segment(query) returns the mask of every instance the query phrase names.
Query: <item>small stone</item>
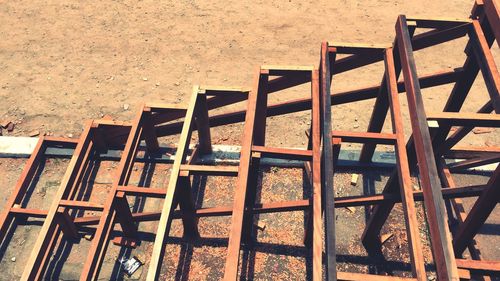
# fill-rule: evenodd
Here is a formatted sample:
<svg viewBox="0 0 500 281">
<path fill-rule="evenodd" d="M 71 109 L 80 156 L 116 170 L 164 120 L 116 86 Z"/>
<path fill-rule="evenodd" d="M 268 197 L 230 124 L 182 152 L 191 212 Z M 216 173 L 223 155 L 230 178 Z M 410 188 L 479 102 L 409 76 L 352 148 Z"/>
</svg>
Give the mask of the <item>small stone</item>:
<svg viewBox="0 0 500 281">
<path fill-rule="evenodd" d="M 392 237 L 395 235 L 391 233 L 389 234 L 382 234 L 380 238 L 381 245 L 382 244 L 383 244 Z"/>
<path fill-rule="evenodd" d="M 357 174 L 352 174 L 351 179 L 351 185 L 355 186 L 357 183 L 359 175 Z"/>
<path fill-rule="evenodd" d="M 124 104 L 123 107 L 124 110 L 128 110 L 130 106 L 129 104 Z"/>
<path fill-rule="evenodd" d="M 7 130 L 8 132 L 12 132 L 13 131 L 15 126 L 14 123 L 10 122 L 7 126 Z"/>
<path fill-rule="evenodd" d="M 266 227 L 266 223 L 262 221 L 259 221 L 256 225 L 257 229 L 258 229 L 262 231 L 264 231 Z"/>
<path fill-rule="evenodd" d="M 16 262 L 16 257 L 12 257 L 11 260 L 12 262 Z"/>
<path fill-rule="evenodd" d="M 181 84 L 179 82 L 175 82 L 174 84 L 175 86 L 179 86 Z"/>
<path fill-rule="evenodd" d="M 358 128 L 359 126 L 359 124 L 355 124 L 354 123 L 353 128 Z"/>
<path fill-rule="evenodd" d="M 35 137 L 39 135 L 41 133 L 37 130 L 30 132 L 29 135 L 31 137 Z"/>
<path fill-rule="evenodd" d="M 71 133 L 66 136 L 69 138 L 73 138 L 73 133 L 72 135 Z"/>
<path fill-rule="evenodd" d="M 142 81 L 148 81 L 148 78 L 146 77 L 141 78 L 144 80 Z"/>
<path fill-rule="evenodd" d="M 93 235 L 89 234 L 85 234 L 83 238 L 88 241 L 91 241 L 93 239 Z"/>
<path fill-rule="evenodd" d="M 160 87 L 160 83 L 158 81 L 155 85 L 158 87 L 159 85 Z"/>
</svg>

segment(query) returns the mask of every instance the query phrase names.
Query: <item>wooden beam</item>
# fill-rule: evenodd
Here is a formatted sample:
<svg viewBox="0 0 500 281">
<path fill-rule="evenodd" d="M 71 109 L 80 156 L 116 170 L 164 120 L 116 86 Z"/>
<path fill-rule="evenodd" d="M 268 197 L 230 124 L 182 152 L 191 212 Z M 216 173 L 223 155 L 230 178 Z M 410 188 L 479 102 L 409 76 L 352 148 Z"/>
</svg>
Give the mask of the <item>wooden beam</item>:
<svg viewBox="0 0 500 281">
<path fill-rule="evenodd" d="M 433 255 L 436 263 L 436 269 L 439 280 L 458 280 L 459 278 L 451 243 L 451 236 L 449 232 L 448 227 L 444 202 L 439 191 L 441 185 L 437 170 L 428 126 L 421 93 L 411 44 L 411 40 L 405 16 L 400 15 L 396 25 L 396 34 L 406 89 L 414 142 L 417 153 L 418 166 L 420 173 L 420 179 L 424 195 L 424 204 L 426 208 L 427 218 L 429 225 Z"/>
</svg>

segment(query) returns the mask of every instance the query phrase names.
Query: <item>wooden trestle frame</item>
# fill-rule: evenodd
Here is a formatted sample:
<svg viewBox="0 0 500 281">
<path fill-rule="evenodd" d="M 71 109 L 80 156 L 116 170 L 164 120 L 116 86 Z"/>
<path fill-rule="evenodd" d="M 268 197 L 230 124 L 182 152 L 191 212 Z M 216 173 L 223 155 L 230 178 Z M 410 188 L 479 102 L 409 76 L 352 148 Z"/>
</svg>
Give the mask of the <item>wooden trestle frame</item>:
<svg viewBox="0 0 500 281">
<path fill-rule="evenodd" d="M 500 127 L 500 77 L 490 49 L 495 40 L 500 44 L 500 4 L 492 0 L 476 0 L 471 19 L 455 20 L 408 19 L 399 15 L 396 25 L 396 35 L 393 46 L 351 45 L 322 42 L 319 66 L 262 66 L 257 69 L 252 89 L 195 87 L 187 108 L 174 105 L 144 104 L 132 122 L 97 120 L 88 122 L 79 140 L 49 137 L 41 137 L 0 217 L 0 242 L 5 243 L 7 233 L 14 220 L 28 217 L 43 218 L 44 222 L 22 275 L 22 280 L 38 280 L 42 278 L 51 255 L 62 236 L 76 238 L 85 226 L 94 225 L 96 230 L 81 275 L 81 280 L 96 280 L 115 224 L 119 223 L 124 236 L 116 240 L 137 239 L 137 221 L 159 220 L 158 227 L 146 280 L 158 280 L 172 219 L 182 219 L 185 239 L 199 237 L 198 218 L 212 216 L 232 216 L 224 276 L 224 280 L 237 280 L 241 245 L 249 240 L 254 214 L 278 212 L 304 211 L 308 214 L 304 237 L 305 246 L 312 249 L 312 280 L 427 280 L 427 275 L 419 233 L 415 202 L 423 201 L 430 235 L 432 251 L 438 280 L 452 280 L 476 278 L 487 280 L 500 274 L 500 261 L 484 261 L 474 238 L 500 199 L 500 165 L 485 185 L 456 187 L 451 172 L 500 162 L 500 147 L 462 148 L 454 146 L 475 127 Z M 379 234 L 395 203 L 402 203 L 413 276 L 405 278 L 336 271 L 335 236 L 335 208 L 353 206 L 373 206 L 362 236 L 363 243 L 369 252 L 381 248 Z M 333 178 L 342 143 L 363 143 L 358 166 L 369 167 L 377 144 L 395 145 L 396 165 L 381 194 L 335 198 Z M 312 198 L 296 201 L 257 203 L 258 173 L 262 158 L 301 160 L 312 188 Z M 131 186 L 129 180 L 141 143 L 145 142 L 148 153 L 154 154 L 160 150 L 158 138 L 181 133 L 168 185 L 165 189 Z M 74 148 L 73 155 L 49 210 L 27 209 L 24 200 L 47 148 Z M 266 146 L 266 118 L 305 110 L 312 112 L 308 148 L 282 148 Z M 417 75 L 413 52 L 468 35 L 469 40 L 465 49 L 467 59 L 461 68 L 422 76 Z M 89 202 L 82 196 L 81 183 L 91 160 L 110 149 L 122 151 L 116 176 L 104 204 Z M 210 128 L 244 121 L 239 166 L 196 165 L 198 155 L 212 153 Z M 237 176 L 233 205 L 196 209 L 191 194 L 191 175 Z M 376 98 L 367 132 L 332 131 L 332 106 Z M 384 62 L 384 75 L 379 85 L 347 92 L 331 93 L 335 86 L 332 82 L 333 75 L 359 68 L 380 61 Z M 454 82 L 453 89 L 442 112 L 434 113 L 425 111 L 420 89 Z M 459 112 L 479 72 L 481 72 L 491 99 L 476 113 Z M 268 105 L 268 94 L 310 82 L 312 97 Z M 131 213 L 126 196 L 142 196 L 164 199 L 161 213 Z M 399 95 L 406 92 L 411 122 L 412 135 L 405 141 Z M 209 116 L 210 110 L 246 100 L 247 110 Z M 411 181 L 411 171 L 417 171 L 417 166 L 422 191 L 414 191 Z M 478 197 L 468 215 L 464 210 L 461 198 Z M 388 111 L 392 122 L 392 133 L 381 133 Z M 190 154 L 189 147 L 193 130 L 198 131 L 198 142 Z M 87 210 L 98 211 L 100 216 L 84 216 Z M 467 248 L 473 259 L 463 259 L 462 255 Z M 431 29 L 414 36 L 416 28 Z M 451 135 L 451 126 L 461 126 Z M 446 159 L 466 159 L 459 162 L 451 162 Z M 397 82 L 402 71 L 404 82 Z M 348 54 L 338 60 L 336 54 Z"/>
</svg>

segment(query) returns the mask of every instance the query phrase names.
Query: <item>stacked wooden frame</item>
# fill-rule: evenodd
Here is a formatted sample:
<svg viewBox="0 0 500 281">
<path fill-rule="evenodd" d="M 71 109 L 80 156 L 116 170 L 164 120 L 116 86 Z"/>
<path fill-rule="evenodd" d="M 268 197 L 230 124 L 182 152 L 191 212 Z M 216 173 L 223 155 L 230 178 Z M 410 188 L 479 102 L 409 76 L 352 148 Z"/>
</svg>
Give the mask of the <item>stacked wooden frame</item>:
<svg viewBox="0 0 500 281">
<path fill-rule="evenodd" d="M 362 237 L 363 244 L 369 251 L 381 247 L 378 236 L 394 205 L 402 202 L 413 276 L 410 280 L 427 280 L 426 270 L 421 248 L 414 201 L 424 202 L 436 272 L 439 280 L 452 280 L 476 278 L 487 280 L 500 274 L 500 261 L 484 261 L 474 238 L 500 199 L 500 165 L 485 185 L 456 187 L 452 176 L 453 172 L 500 161 L 499 147 L 462 148 L 454 146 L 475 127 L 500 127 L 500 77 L 490 49 L 495 40 L 500 44 L 500 5 L 492 0 L 476 1 L 469 20 L 408 19 L 399 15 L 396 25 L 396 36 L 393 46 L 351 45 L 323 42 L 319 67 L 262 66 L 257 69 L 252 89 L 210 88 L 195 87 L 188 107 L 154 104 L 143 105 L 132 123 L 104 120 L 88 122 L 79 140 L 45 137 L 40 139 L 0 217 L 0 242 L 4 241 L 13 220 L 28 217 L 44 218 L 44 222 L 21 280 L 37 280 L 42 278 L 50 255 L 61 236 L 75 237 L 81 226 L 96 225 L 96 231 L 81 274 L 81 280 L 96 280 L 109 242 L 110 233 L 118 222 L 125 236 L 115 240 L 126 245 L 127 239 L 137 239 L 137 221 L 159 220 L 147 280 L 158 280 L 165 244 L 172 219 L 182 218 L 185 238 L 199 237 L 197 218 L 207 216 L 232 216 L 224 280 L 237 280 L 241 244 L 250 238 L 245 235 L 253 226 L 253 214 L 295 211 L 308 211 L 304 243 L 312 249 L 312 280 L 399 280 L 404 278 L 336 271 L 335 248 L 335 208 L 353 206 L 373 206 Z M 397 159 L 396 166 L 381 194 L 335 198 L 333 178 L 342 143 L 363 143 L 358 165 L 369 167 L 377 144 L 394 145 Z M 262 158 L 302 160 L 313 190 L 311 199 L 284 202 L 256 203 L 257 175 Z M 49 211 L 23 208 L 23 201 L 40 162 L 49 147 L 71 148 L 75 151 Z M 130 186 L 129 179 L 140 145 L 143 140 L 149 152 L 154 153 L 160 149 L 158 138 L 181 133 L 168 185 L 165 189 Z M 298 112 L 311 109 L 311 127 L 307 149 L 266 147 L 266 117 Z M 103 206 L 81 198 L 80 184 L 92 158 L 109 149 L 122 150 L 117 174 Z M 465 49 L 467 59 L 461 68 L 418 77 L 413 52 L 467 35 L 469 40 Z M 197 156 L 212 152 L 210 128 L 244 121 L 239 166 L 197 165 Z M 198 174 L 237 177 L 233 206 L 196 209 L 192 200 L 190 176 Z M 332 106 L 376 98 L 367 132 L 332 131 Z M 382 82 L 376 86 L 352 91 L 332 94 L 332 76 L 380 61 L 384 62 L 385 70 Z M 443 112 L 433 113 L 424 111 L 421 89 L 455 82 Z M 479 72 L 483 75 L 490 98 L 476 114 L 459 112 Z M 311 97 L 268 105 L 268 94 L 311 82 Z M 164 199 L 160 213 L 131 213 L 126 196 L 142 196 Z M 406 92 L 412 133 L 406 145 L 399 96 L 400 92 Z M 247 110 L 209 116 L 209 110 L 242 101 L 247 101 Z M 413 191 L 410 172 L 418 167 L 422 191 Z M 478 197 L 468 215 L 464 210 L 461 198 Z M 381 133 L 388 111 L 391 115 L 393 133 Z M 198 132 L 198 143 L 190 154 L 189 149 L 192 133 L 195 128 Z M 82 210 L 100 211 L 100 216 L 82 216 Z M 472 260 L 463 259 L 462 254 L 468 248 Z M 414 36 L 416 28 L 432 29 Z M 450 135 L 451 126 L 461 127 Z M 449 162 L 448 159 L 466 159 L 460 162 Z M 402 71 L 404 82 L 397 82 Z M 336 54 L 348 54 L 338 60 Z"/>
</svg>

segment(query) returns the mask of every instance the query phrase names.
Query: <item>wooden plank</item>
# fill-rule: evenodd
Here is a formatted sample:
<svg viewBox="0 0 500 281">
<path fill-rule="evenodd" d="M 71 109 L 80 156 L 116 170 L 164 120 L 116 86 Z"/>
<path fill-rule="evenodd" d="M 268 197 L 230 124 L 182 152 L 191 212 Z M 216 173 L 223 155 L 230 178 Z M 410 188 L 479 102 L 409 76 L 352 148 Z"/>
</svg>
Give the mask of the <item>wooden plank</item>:
<svg viewBox="0 0 500 281">
<path fill-rule="evenodd" d="M 323 245 L 322 232 L 323 227 L 322 220 L 322 186 L 321 163 L 322 159 L 321 142 L 321 111 L 319 83 L 319 74 L 318 70 L 313 70 L 312 75 L 311 91 L 312 99 L 312 129 L 311 133 L 312 141 L 312 179 L 313 184 L 312 186 L 313 192 L 312 196 L 313 230 L 312 253 L 313 271 L 312 270 L 313 280 L 320 281 L 322 280 L 322 243 Z M 333 268 L 329 268 L 330 273 L 327 273 L 327 280 L 336 280 L 335 267 L 335 245 L 328 244 L 326 256 L 328 256 L 327 260 Z M 331 137 L 328 135 L 327 139 L 331 141 Z M 331 231 L 331 228 L 326 230 Z M 327 129 L 330 131 L 331 127 Z M 325 214 L 329 216 L 331 214 Z"/>
<path fill-rule="evenodd" d="M 401 281 L 418 280 L 414 278 L 410 278 L 391 276 L 386 276 L 370 274 L 360 273 L 343 272 L 339 271 L 338 273 L 337 271 L 338 276 L 338 280 L 349 281 L 357 281 L 361 280 L 368 281 Z"/>
<path fill-rule="evenodd" d="M 86 153 L 86 151 L 91 149 L 90 142 L 92 122 L 87 122 L 81 136 L 80 137 L 79 142 L 69 163 L 66 172 L 61 180 L 61 184 L 54 197 L 53 201 L 48 211 L 47 216 L 41 228 L 38 233 L 37 239 L 32 247 L 32 251 L 29 257 L 25 262 L 25 267 L 20 279 L 23 280 L 32 280 L 38 274 L 37 270 L 40 266 L 47 248 L 51 242 L 52 234 L 55 228 L 55 218 L 59 205 L 59 200 L 61 200 L 67 189 L 71 187 L 80 170 L 80 166 L 84 160 Z"/>
<path fill-rule="evenodd" d="M 142 124 L 144 112 L 144 105 L 142 105 L 133 121 L 117 170 L 117 174 L 113 181 L 113 185 L 106 198 L 102 212 L 94 237 L 91 242 L 90 248 L 81 273 L 80 280 L 96 279 L 99 271 L 99 267 L 102 262 L 102 258 L 107 247 L 109 233 L 113 227 L 116 216 L 116 206 L 118 203 L 122 211 L 126 211 L 123 207 L 123 202 L 116 203 L 115 198 L 117 194 L 117 187 L 121 185 L 126 185 L 128 181 L 138 147 L 140 143 L 140 139 L 142 131 Z M 133 227 L 127 227 L 125 221 L 122 225 L 125 231 L 133 232 Z"/>
<path fill-rule="evenodd" d="M 333 167 L 334 156 L 332 144 L 332 118 L 331 113 L 332 97 L 330 92 L 331 88 L 331 80 L 332 76 L 330 71 L 335 68 L 335 64 L 336 54 L 328 52 L 328 43 L 323 41 L 321 48 L 319 93 L 314 93 L 312 98 L 314 100 L 314 94 L 318 95 L 319 108 L 321 125 L 319 129 L 321 134 L 323 145 L 321 152 L 323 160 L 320 164 L 321 178 L 321 188 L 324 192 L 325 200 L 324 212 L 325 210 L 324 219 L 325 223 L 326 275 L 326 280 L 337 280 L 335 241 L 335 204 L 333 185 Z M 313 247 L 314 245 L 314 232 L 317 231 L 321 232 L 321 228 L 318 230 L 313 222 Z M 314 172 L 313 170 L 312 181 L 313 191 L 316 192 L 314 188 Z M 314 150 L 315 142 L 314 138 L 312 145 Z M 313 197 L 313 202 L 319 198 Z M 313 207 L 313 221 L 314 219 L 314 205 Z M 313 162 L 312 169 L 316 168 Z M 320 252 L 322 247 L 319 247 Z"/>
<path fill-rule="evenodd" d="M 10 211 L 10 213 L 14 216 L 18 215 L 25 216 L 41 218 L 45 218 L 46 217 L 48 212 L 44 210 L 35 209 L 19 208 L 11 208 Z"/>
<path fill-rule="evenodd" d="M 144 196 L 156 198 L 164 198 L 166 194 L 166 190 L 161 188 L 157 188 L 139 187 L 127 185 L 128 186 L 118 186 L 117 191 L 120 192 L 125 192 L 126 195 L 139 196 Z"/>
<path fill-rule="evenodd" d="M 490 45 L 484 34 L 480 24 L 478 20 L 474 20 L 472 24 L 473 28 L 469 34 L 473 47 L 473 51 L 478 64 L 480 68 L 493 105 L 494 110 L 498 114 L 500 114 L 500 76 L 490 49 Z M 497 26 L 492 26 L 494 30 L 500 28 Z"/>
<path fill-rule="evenodd" d="M 215 166 L 209 165 L 181 165 L 180 170 L 189 172 L 190 175 L 198 175 L 221 176 L 232 176 L 234 177 L 238 175 L 238 166 L 223 166 L 219 165 Z"/>
<path fill-rule="evenodd" d="M 420 238 L 415 206 L 413 195 L 413 187 L 408 163 L 403 124 L 403 118 L 398 97 L 396 71 L 393 58 L 393 49 L 387 49 L 385 56 L 385 70 L 388 88 L 388 96 L 390 107 L 393 132 L 396 136 L 396 143 L 395 150 L 397 158 L 397 168 L 400 186 L 400 192 L 402 200 L 405 219 L 406 229 L 413 275 L 419 280 L 427 280 L 425 269 L 425 265 Z"/>
<path fill-rule="evenodd" d="M 388 70 L 384 70 L 384 76 L 381 82 L 373 110 L 369 122 L 367 132 L 381 132 L 389 109 L 388 92 L 388 87 L 387 80 L 385 79 L 387 71 Z M 371 162 L 374 152 L 376 148 L 376 144 L 372 143 L 364 144 L 361 151 L 359 160 L 362 162 Z M 397 51 L 392 54 L 393 58 L 392 59 L 394 66 L 394 70 L 396 82 L 400 76 L 401 70 L 401 65 L 399 55 Z M 410 39 L 413 37 L 414 29 L 409 32 Z M 398 48 L 398 43 L 395 39 L 394 44 L 394 49 Z M 392 51 L 393 49 L 389 49 Z"/>
<path fill-rule="evenodd" d="M 376 97 L 379 90 L 379 85 L 366 88 L 338 93 L 332 93 L 332 105 L 338 105 L 358 101 L 371 99 Z M 303 98 L 267 106 L 267 115 L 268 117 L 303 111 L 311 108 L 311 98 Z M 462 70 L 442 71 L 420 77 L 421 88 L 426 88 L 445 84 L 455 82 L 462 72 Z M 245 110 L 244 110 L 210 116 L 209 120 L 210 126 L 213 127 L 241 122 L 245 121 Z M 180 133 L 183 122 L 175 122 L 175 123 L 163 125 L 157 127 L 157 135 L 163 136 Z M 404 92 L 404 82 L 398 82 L 398 90 L 400 93 Z M 231 104 L 231 101 L 223 104 Z"/>
<path fill-rule="evenodd" d="M 247 191 L 247 185 L 249 177 L 252 147 L 257 107 L 258 95 L 267 95 L 267 92 L 261 92 L 261 88 L 268 83 L 268 74 L 261 74 L 261 70 L 259 69 L 255 78 L 253 88 L 249 96 L 246 116 L 243 134 L 243 138 L 241 142 L 240 163 L 238 172 L 238 176 L 234 199 L 233 212 L 231 220 L 231 226 L 227 253 L 224 276 L 224 281 L 236 280 L 238 273 L 240 247 L 243 224 L 244 213 Z"/>
<path fill-rule="evenodd" d="M 500 3 L 496 0 L 483 0 L 484 4 L 484 8 L 487 19 L 491 27 L 494 27 L 493 30 L 497 43 L 497 44 L 500 48 Z"/>
<path fill-rule="evenodd" d="M 84 210 L 102 211 L 105 207 L 102 205 L 87 201 L 67 200 L 60 200 L 59 203 L 60 206 L 65 207 Z"/>
<path fill-rule="evenodd" d="M 210 154 L 212 151 L 211 137 L 210 130 L 208 110 L 207 103 L 207 99 L 205 94 L 200 94 L 199 92 L 197 104 L 195 110 L 195 117 L 196 127 L 198 132 L 199 146 L 199 152 L 202 154 Z"/>
<path fill-rule="evenodd" d="M 396 142 L 396 134 L 381 133 L 363 132 L 339 131 L 332 131 L 332 137 L 337 138 L 341 138 L 342 142 L 355 143 L 366 143 L 377 144 L 394 145 Z"/>
<path fill-rule="evenodd" d="M 432 121 L 437 121 L 440 125 L 443 124 L 451 126 L 463 126 L 486 127 L 500 127 L 500 114 L 475 113 L 457 112 L 431 112 L 427 114 L 427 120 Z"/>
<path fill-rule="evenodd" d="M 153 281 L 158 279 L 161 263 L 161 258 L 163 251 L 165 239 L 168 234 L 173 206 L 174 195 L 176 192 L 177 183 L 179 176 L 181 164 L 184 162 L 189 144 L 194 118 L 195 107 L 198 100 L 198 87 L 194 85 L 192 95 L 185 118 L 181 136 L 180 136 L 178 149 L 176 153 L 174 163 L 171 169 L 171 175 L 168 184 L 166 196 L 164 202 L 155 240 L 147 276 L 146 280 Z"/>
<path fill-rule="evenodd" d="M 30 183 L 32 180 L 37 170 L 45 149 L 44 141 L 44 137 L 40 137 L 30 157 L 25 165 L 21 174 L 15 186 L 13 191 L 9 197 L 1 214 L 0 215 L 0 242 L 4 240 L 7 233 L 8 228 L 11 223 L 12 217 L 10 216 L 11 208 L 16 204 L 20 204 L 26 193 Z"/>
<path fill-rule="evenodd" d="M 471 20 L 470 19 L 450 18 L 443 18 L 434 17 L 432 18 L 409 18 L 408 17 L 407 22 L 414 22 L 418 28 L 427 28 L 444 29 L 448 29 L 452 28 L 466 24 L 470 24 Z"/>
<path fill-rule="evenodd" d="M 461 259 L 457 259 L 457 266 L 460 268 L 467 269 L 472 271 L 476 271 L 480 272 L 484 274 L 495 276 L 500 276 L 500 261 L 471 260 Z"/>
<path fill-rule="evenodd" d="M 500 162 L 500 155 L 495 155 L 497 156 L 489 156 L 469 159 L 458 162 L 450 163 L 448 166 L 450 170 L 451 171 L 455 172 L 457 171 L 461 171 L 469 169 L 486 165 Z"/>
<path fill-rule="evenodd" d="M 458 280 L 459 278 L 451 243 L 451 236 L 449 232 L 446 217 L 446 212 L 443 200 L 439 191 L 441 185 L 437 170 L 428 126 L 421 93 L 411 44 L 411 40 L 405 16 L 399 16 L 396 26 L 396 34 L 406 89 L 414 142 L 417 153 L 418 166 L 420 173 L 420 180 L 424 194 L 424 203 L 426 210 L 430 233 L 433 254 L 436 265 L 436 269 L 439 280 Z"/>
<path fill-rule="evenodd" d="M 264 157 L 280 159 L 296 160 L 307 161 L 312 161 L 313 152 L 310 150 L 295 149 L 287 148 L 281 148 L 267 147 L 256 145 L 252 145 L 252 152 L 259 152 L 261 155 L 261 157 Z"/>
</svg>

